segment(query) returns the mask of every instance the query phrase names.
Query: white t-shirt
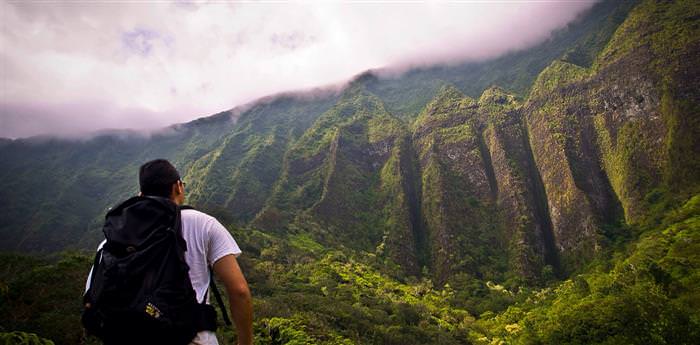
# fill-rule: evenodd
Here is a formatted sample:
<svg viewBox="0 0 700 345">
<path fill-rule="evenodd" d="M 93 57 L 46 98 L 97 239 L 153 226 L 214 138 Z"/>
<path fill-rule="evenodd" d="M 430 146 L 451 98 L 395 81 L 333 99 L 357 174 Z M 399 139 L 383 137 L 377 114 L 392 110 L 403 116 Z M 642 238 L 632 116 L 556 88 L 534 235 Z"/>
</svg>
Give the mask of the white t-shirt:
<svg viewBox="0 0 700 345">
<path fill-rule="evenodd" d="M 184 257 L 190 268 L 189 273 L 190 279 L 198 301 L 201 303 L 209 286 L 209 267 L 224 256 L 232 254 L 236 256 L 240 255 L 241 251 L 233 238 L 223 225 L 213 217 L 196 210 L 181 210 L 182 234 L 187 244 L 187 250 Z M 219 345 L 214 332 L 204 331 L 198 333 L 190 345 Z M 209 297 L 207 293 L 207 304 Z"/>
<path fill-rule="evenodd" d="M 232 254 L 236 256 L 240 255 L 241 251 L 233 238 L 223 225 L 218 222 L 215 218 L 197 210 L 188 209 L 181 211 L 182 234 L 187 244 L 187 250 L 185 253 L 185 258 L 190 268 L 189 274 L 192 285 L 196 293 L 197 301 L 201 303 L 205 293 L 209 286 L 209 267 L 224 256 Z"/>
<path fill-rule="evenodd" d="M 181 211 L 182 234 L 187 244 L 187 250 L 185 254 L 185 259 L 190 268 L 189 275 L 198 302 L 202 302 L 204 296 L 209 286 L 209 267 L 226 255 L 240 255 L 241 251 L 235 240 L 222 224 L 213 217 L 197 210 L 188 209 Z M 198 333 L 190 345 L 219 345 L 214 332 L 204 331 Z M 88 290 L 92 274 L 91 270 L 86 283 L 86 291 Z M 106 240 L 98 245 L 98 251 L 104 244 Z M 209 298 L 207 293 L 207 304 Z"/>
</svg>

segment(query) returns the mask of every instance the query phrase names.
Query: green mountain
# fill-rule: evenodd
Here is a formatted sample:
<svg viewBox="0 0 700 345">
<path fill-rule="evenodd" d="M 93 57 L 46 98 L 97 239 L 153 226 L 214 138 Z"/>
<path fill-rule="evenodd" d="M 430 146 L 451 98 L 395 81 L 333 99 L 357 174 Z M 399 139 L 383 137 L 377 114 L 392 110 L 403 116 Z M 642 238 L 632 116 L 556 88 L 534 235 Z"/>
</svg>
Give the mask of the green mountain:
<svg viewBox="0 0 700 345">
<path fill-rule="evenodd" d="M 137 191 L 137 165 L 161 156 L 174 162 L 186 179 L 190 204 L 215 215 L 230 227 L 248 256 L 241 261 L 257 297 L 258 336 L 273 343 L 500 343 L 694 343 L 700 319 L 697 248 L 700 182 L 700 92 L 700 7 L 695 1 L 650 1 L 598 3 L 586 14 L 538 46 L 486 62 L 416 69 L 394 78 L 370 71 L 357 77 L 340 91 L 283 94 L 148 135 L 129 132 L 109 133 L 82 140 L 35 138 L 0 141 L 0 220 L 0 250 L 45 254 L 67 249 L 91 250 L 100 240 L 101 219 L 107 208 Z M 32 280 L 20 268 L 34 266 L 48 272 L 67 272 L 90 259 L 71 256 L 55 263 L 30 261 L 8 255 L 6 272 L 0 285 L 6 304 L 0 316 L 26 306 L 15 292 Z M 9 330 L 36 330 L 52 335 L 50 321 L 40 327 L 13 316 Z"/>
</svg>

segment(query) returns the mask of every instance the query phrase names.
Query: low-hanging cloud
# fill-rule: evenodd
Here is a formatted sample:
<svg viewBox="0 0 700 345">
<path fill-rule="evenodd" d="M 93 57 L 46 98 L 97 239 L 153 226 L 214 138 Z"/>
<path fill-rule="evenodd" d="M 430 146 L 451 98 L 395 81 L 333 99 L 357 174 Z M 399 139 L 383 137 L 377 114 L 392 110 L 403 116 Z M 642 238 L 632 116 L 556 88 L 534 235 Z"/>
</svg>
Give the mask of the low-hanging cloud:
<svg viewBox="0 0 700 345">
<path fill-rule="evenodd" d="M 180 1 L 171 3 L 105 2 L 11 2 L 0 2 L 0 137 L 17 137 L 48 133 L 66 135 L 105 128 L 153 128 L 212 114 L 269 94 L 341 82 L 367 69 L 387 67 L 424 65 L 486 59 L 531 46 L 546 39 L 553 30 L 564 26 L 593 5 L 593 1 L 570 1 L 427 3 L 317 3 L 211 2 L 199 3 Z"/>
</svg>

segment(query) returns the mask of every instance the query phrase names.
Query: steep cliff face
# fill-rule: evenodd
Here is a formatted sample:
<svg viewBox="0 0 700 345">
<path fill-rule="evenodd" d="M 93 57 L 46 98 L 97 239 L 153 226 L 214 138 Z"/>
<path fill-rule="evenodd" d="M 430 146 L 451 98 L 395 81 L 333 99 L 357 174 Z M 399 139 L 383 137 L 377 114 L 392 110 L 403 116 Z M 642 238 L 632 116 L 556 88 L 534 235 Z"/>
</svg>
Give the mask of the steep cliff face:
<svg viewBox="0 0 700 345">
<path fill-rule="evenodd" d="M 659 198 L 683 199 L 698 191 L 698 99 L 697 93 L 698 79 L 697 55 L 700 32 L 697 25 L 685 25 L 698 17 L 699 7 L 696 3 L 647 1 L 634 10 L 590 69 L 558 61 L 549 66 L 539 77 L 534 86 L 524 110 L 530 134 L 531 145 L 546 191 L 556 244 L 568 268 L 577 267 L 597 251 L 606 236 L 604 225 L 614 223 L 623 215 L 628 224 L 642 221 L 649 212 L 649 204 Z"/>
<path fill-rule="evenodd" d="M 384 255 L 399 265 L 409 274 L 416 275 L 421 274 L 421 268 L 428 265 L 428 256 L 425 231 L 421 220 L 420 201 L 420 181 L 416 155 L 410 137 L 407 132 L 397 140 L 396 145 L 392 148 L 391 155 L 382 169 L 381 174 L 381 185 L 382 194 L 380 203 L 384 205 L 383 214 L 384 220 L 384 232 L 381 243 L 378 247 L 377 254 Z"/>
<path fill-rule="evenodd" d="M 523 125 L 520 104 L 514 97 L 497 88 L 492 88 L 485 91 L 479 101 L 480 106 L 484 113 L 486 126 L 483 134 L 491 159 L 498 193 L 497 204 L 502 213 L 505 225 L 504 238 L 508 241 L 509 265 L 512 272 L 530 282 L 535 281 L 541 276 L 543 268 L 549 265 L 549 270 L 555 273 L 559 267 L 557 251 L 553 244 L 553 238 L 546 198 L 539 173 L 535 166 L 526 130 Z"/>
<path fill-rule="evenodd" d="M 359 86 L 347 90 L 339 102 L 316 121 L 285 155 L 283 171 L 272 195 L 254 221 L 254 226 L 269 230 L 310 233 L 320 242 L 376 252 L 401 266 L 407 273 L 418 274 L 426 266 L 438 283 L 445 283 L 456 271 L 488 279 L 502 279 L 504 271 L 535 283 L 547 265 L 554 271 L 558 269 L 557 254 L 546 207 L 547 203 L 522 120 L 520 105 L 514 96 L 496 87 L 486 90 L 478 102 L 466 96 L 454 87 L 444 86 L 415 121 L 411 135 L 403 123 L 386 112 L 381 101 Z"/>
<path fill-rule="evenodd" d="M 698 192 L 698 163 L 699 141 L 697 60 L 700 34 L 697 23 L 699 5 L 685 2 L 668 3 L 648 1 L 634 10 L 590 68 L 556 60 L 540 74 L 524 104 L 519 104 L 512 96 L 496 88 L 487 89 L 477 102 L 464 97 L 454 88 L 443 88 L 415 122 L 413 138 L 422 175 L 421 214 L 435 276 L 439 282 L 458 270 L 489 277 L 489 269 L 512 272 L 529 281 L 536 281 L 545 269 L 564 274 L 581 267 L 620 233 L 617 225 L 624 221 L 632 224 L 645 220 L 650 211 L 648 206 L 665 197 L 670 205 Z M 498 260 L 507 256 L 507 266 Z M 482 246 L 490 250 L 473 250 Z"/>
<path fill-rule="evenodd" d="M 610 209 L 604 206 L 611 204 L 607 179 L 598 163 L 598 155 L 594 146 L 592 126 L 584 120 L 590 112 L 579 104 L 588 101 L 576 86 L 560 86 L 562 81 L 553 79 L 568 75 L 573 79 L 583 77 L 583 68 L 563 62 L 556 62 L 542 73 L 535 84 L 531 97 L 523 110 L 526 119 L 532 151 L 545 189 L 555 242 L 565 267 L 573 268 L 591 258 L 601 247 L 600 231 L 603 220 L 600 215 Z"/>
<path fill-rule="evenodd" d="M 568 213 L 556 214 L 557 228 L 552 223 L 545 185 L 566 180 L 550 180 L 545 166 L 536 166 L 537 150 L 533 153 L 530 141 L 523 117 L 524 109 L 515 96 L 495 87 L 486 90 L 478 101 L 465 96 L 454 87 L 444 86 L 415 121 L 410 135 L 404 123 L 387 113 L 381 101 L 358 85 L 347 90 L 336 105 L 320 117 L 285 154 L 283 171 L 264 209 L 255 217 L 254 226 L 284 233 L 310 233 L 319 242 L 375 252 L 398 264 L 409 274 L 418 274 L 426 266 L 438 283 L 445 283 L 454 273 L 461 272 L 487 279 L 518 277 L 528 282 L 537 282 L 545 269 L 553 273 L 559 272 L 559 253 L 589 250 L 570 232 L 576 220 Z M 552 170 L 559 174 L 563 160 L 552 163 Z M 597 236 L 598 223 L 585 224 Z M 595 222 L 595 209 L 588 214 Z M 568 181 L 575 186 L 572 172 Z M 586 194 L 579 192 L 586 203 Z M 546 139 L 552 136 L 539 134 Z M 553 205 L 574 208 L 569 205 Z"/>
<path fill-rule="evenodd" d="M 487 151 L 484 148 L 477 102 L 466 97 L 453 87 L 444 87 L 416 120 L 413 139 L 418 155 L 421 174 L 421 211 L 430 249 L 433 274 L 439 282 L 444 282 L 454 271 L 465 271 L 472 274 L 490 276 L 503 267 L 496 267 L 492 261 L 502 249 L 500 218 L 493 207 L 496 192 Z"/>
<path fill-rule="evenodd" d="M 353 248 L 371 250 L 379 244 L 384 233 L 383 208 L 386 197 L 382 195 L 382 169 L 392 155 L 392 150 L 402 138 L 403 125 L 399 120 L 388 114 L 379 100 L 359 87 L 346 90 L 341 100 L 330 110 L 321 116 L 289 151 L 285 158 L 285 169 L 267 206 L 258 216 L 255 223 L 264 228 L 293 228 L 313 233 L 322 241 L 329 243 L 342 243 Z M 399 184 L 385 188 L 397 188 L 397 193 L 403 190 Z M 399 174 L 401 170 L 397 170 L 386 175 Z M 396 157 L 392 162 L 401 166 Z M 406 238 L 410 247 L 412 242 L 410 238 Z"/>
<path fill-rule="evenodd" d="M 667 191 L 681 199 L 687 198 L 698 190 L 700 162 L 697 155 L 700 143 L 697 133 L 700 129 L 698 87 L 700 82 L 698 63 L 700 48 L 700 29 L 697 18 L 700 14 L 700 5 L 696 2 L 658 2 L 648 1 L 636 7 L 600 56 L 595 66 L 596 76 L 589 82 L 591 104 L 605 167 L 611 177 L 611 182 L 625 209 L 625 217 L 628 222 L 639 222 L 648 211 L 649 203 Z"/>
<path fill-rule="evenodd" d="M 246 112 L 241 125 L 222 138 L 219 145 L 195 162 L 186 171 L 185 177 L 189 182 L 188 196 L 191 203 L 215 213 L 227 221 L 241 225 L 250 221 L 263 207 L 281 173 L 283 157 L 290 143 L 297 139 L 319 116 L 333 105 L 336 98 L 329 96 L 305 100 L 287 96 L 260 103 Z"/>
<path fill-rule="evenodd" d="M 522 106 L 515 96 L 495 87 L 486 89 L 478 101 L 468 98 L 452 87 L 443 87 L 415 122 L 413 140 L 419 159 L 419 169 L 421 173 L 421 215 L 423 230 L 427 239 L 433 273 L 438 282 L 445 282 L 457 271 L 488 279 L 515 277 L 531 283 L 539 281 L 545 268 L 553 274 L 559 271 L 558 253 L 547 206 L 547 201 L 539 171 L 536 167 L 522 116 Z"/>
<path fill-rule="evenodd" d="M 421 211 L 429 244 L 433 274 L 439 282 L 443 282 L 454 272 L 467 272 L 474 275 L 491 278 L 506 269 L 504 256 L 506 244 L 503 239 L 503 220 L 496 206 L 497 187 L 489 153 L 482 137 L 483 123 L 479 104 L 473 99 L 466 97 L 453 87 L 444 87 L 416 121 L 413 137 L 415 147 L 419 155 L 419 164 L 422 175 Z"/>
</svg>

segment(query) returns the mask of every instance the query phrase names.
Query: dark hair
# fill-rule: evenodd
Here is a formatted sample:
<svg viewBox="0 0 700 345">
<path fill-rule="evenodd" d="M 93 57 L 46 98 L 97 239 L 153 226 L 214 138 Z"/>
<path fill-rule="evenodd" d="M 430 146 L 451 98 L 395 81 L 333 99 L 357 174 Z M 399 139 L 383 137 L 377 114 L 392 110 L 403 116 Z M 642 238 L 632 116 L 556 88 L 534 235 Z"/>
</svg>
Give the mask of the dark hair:
<svg viewBox="0 0 700 345">
<path fill-rule="evenodd" d="M 164 159 L 156 159 L 145 163 L 139 168 L 139 179 L 140 189 L 143 195 L 158 196 L 168 198 L 170 197 L 172 189 L 172 184 L 180 180 L 180 175 L 172 164 L 168 161 Z"/>
</svg>

